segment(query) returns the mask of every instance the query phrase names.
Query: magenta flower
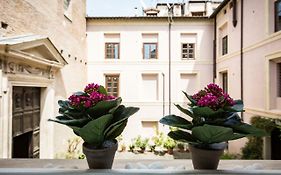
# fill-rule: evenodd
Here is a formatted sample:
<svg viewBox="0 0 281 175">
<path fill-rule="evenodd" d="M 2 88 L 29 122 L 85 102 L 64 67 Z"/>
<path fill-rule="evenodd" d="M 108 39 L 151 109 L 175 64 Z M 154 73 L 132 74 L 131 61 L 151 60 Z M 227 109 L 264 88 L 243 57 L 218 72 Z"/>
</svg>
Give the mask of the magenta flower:
<svg viewBox="0 0 281 175">
<path fill-rule="evenodd" d="M 196 101 L 196 105 L 202 107 L 209 107 L 214 110 L 217 110 L 226 106 L 231 106 L 235 105 L 235 103 L 233 99 L 226 93 L 224 93 L 222 89 L 217 85 L 213 83 L 210 84 L 205 87 L 204 90 L 201 90 L 197 93 L 192 96 L 192 98 Z"/>
<path fill-rule="evenodd" d="M 97 91 L 100 86 L 100 85 L 94 83 L 90 83 L 92 84 L 88 84 L 84 89 L 84 92 L 90 94 L 95 91 Z"/>
</svg>

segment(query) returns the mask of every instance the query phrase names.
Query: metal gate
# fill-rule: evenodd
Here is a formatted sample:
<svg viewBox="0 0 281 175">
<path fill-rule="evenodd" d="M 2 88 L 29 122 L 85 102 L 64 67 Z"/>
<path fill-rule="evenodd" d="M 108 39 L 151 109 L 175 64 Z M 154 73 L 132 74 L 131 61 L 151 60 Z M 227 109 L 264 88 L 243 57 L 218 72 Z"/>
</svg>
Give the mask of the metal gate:
<svg viewBox="0 0 281 175">
<path fill-rule="evenodd" d="M 39 158 L 39 143 L 40 137 L 39 139 L 40 133 L 39 135 L 40 127 L 40 88 L 36 87 L 23 87 L 13 86 L 13 99 L 12 114 L 13 112 L 12 121 L 12 158 Z"/>
</svg>

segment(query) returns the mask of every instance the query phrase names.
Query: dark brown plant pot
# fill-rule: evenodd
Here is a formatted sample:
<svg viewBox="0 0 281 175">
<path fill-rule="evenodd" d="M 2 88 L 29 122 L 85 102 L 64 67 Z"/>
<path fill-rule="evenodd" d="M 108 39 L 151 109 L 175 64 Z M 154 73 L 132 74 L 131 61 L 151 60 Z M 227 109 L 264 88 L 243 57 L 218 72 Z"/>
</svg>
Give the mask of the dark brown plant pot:
<svg viewBox="0 0 281 175">
<path fill-rule="evenodd" d="M 173 149 L 167 149 L 167 153 L 170 155 L 173 155 Z"/>
<path fill-rule="evenodd" d="M 218 144 L 211 144 L 206 147 L 204 146 L 205 147 L 196 146 L 189 144 L 189 147 L 191 154 L 192 161 L 194 169 L 209 169 L 216 170 L 218 166 L 220 158 L 220 157 L 223 153 L 226 146 L 226 143 L 220 143 Z M 214 147 L 212 146 L 215 145 Z"/>
<path fill-rule="evenodd" d="M 117 151 L 118 145 L 117 141 L 115 141 L 115 144 L 108 148 L 100 149 L 95 149 L 89 144 L 85 142 L 83 144 L 83 152 L 85 155 L 87 159 L 88 165 L 90 169 L 111 169 L 116 151 Z"/>
</svg>

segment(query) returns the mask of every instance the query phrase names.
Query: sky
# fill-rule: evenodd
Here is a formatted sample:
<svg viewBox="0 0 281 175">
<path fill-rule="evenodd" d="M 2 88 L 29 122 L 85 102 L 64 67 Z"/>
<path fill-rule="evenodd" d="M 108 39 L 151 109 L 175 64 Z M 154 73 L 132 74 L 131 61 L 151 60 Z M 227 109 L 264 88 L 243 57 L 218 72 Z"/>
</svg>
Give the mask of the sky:
<svg viewBox="0 0 281 175">
<path fill-rule="evenodd" d="M 164 3 L 166 2 L 175 3 L 183 2 L 183 0 L 87 0 L 87 16 L 135 16 L 136 13 L 138 16 L 142 15 L 142 8 L 143 6 L 148 7 L 155 7 L 156 3 Z M 137 10 L 135 10 L 135 7 L 137 7 Z"/>
</svg>

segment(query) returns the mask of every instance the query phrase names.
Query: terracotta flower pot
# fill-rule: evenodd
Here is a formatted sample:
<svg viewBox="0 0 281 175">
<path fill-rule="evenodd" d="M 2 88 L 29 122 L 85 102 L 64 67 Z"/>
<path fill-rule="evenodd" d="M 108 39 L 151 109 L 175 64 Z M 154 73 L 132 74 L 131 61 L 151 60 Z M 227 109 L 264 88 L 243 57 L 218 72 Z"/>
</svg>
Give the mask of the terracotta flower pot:
<svg viewBox="0 0 281 175">
<path fill-rule="evenodd" d="M 90 169 L 111 169 L 116 151 L 117 151 L 118 145 L 117 141 L 115 141 L 115 144 L 114 144 L 110 147 L 102 149 L 95 149 L 89 144 L 85 142 L 83 144 L 83 152 L 85 155 L 87 159 L 88 165 Z"/>
<path fill-rule="evenodd" d="M 216 170 L 218 166 L 220 158 L 221 154 L 222 155 L 227 144 L 225 143 L 217 143 L 219 144 L 201 145 L 196 145 L 189 144 L 189 148 L 191 152 L 191 156 L 193 164 L 194 169 L 211 169 Z"/>
</svg>

